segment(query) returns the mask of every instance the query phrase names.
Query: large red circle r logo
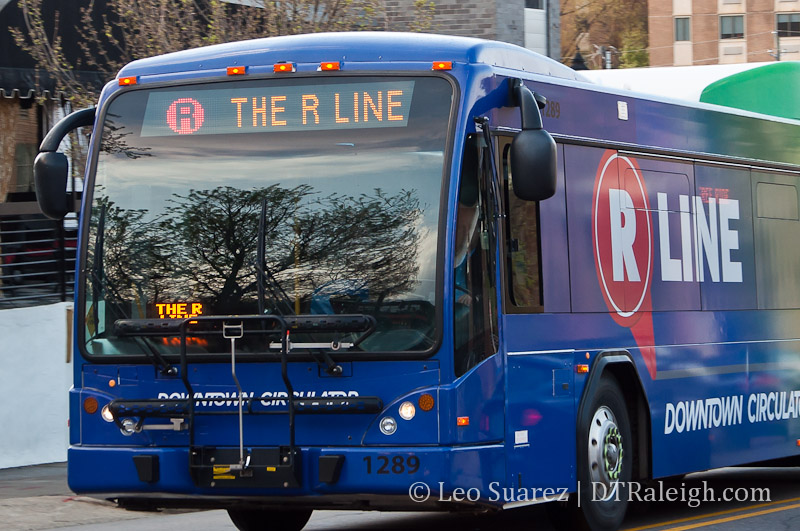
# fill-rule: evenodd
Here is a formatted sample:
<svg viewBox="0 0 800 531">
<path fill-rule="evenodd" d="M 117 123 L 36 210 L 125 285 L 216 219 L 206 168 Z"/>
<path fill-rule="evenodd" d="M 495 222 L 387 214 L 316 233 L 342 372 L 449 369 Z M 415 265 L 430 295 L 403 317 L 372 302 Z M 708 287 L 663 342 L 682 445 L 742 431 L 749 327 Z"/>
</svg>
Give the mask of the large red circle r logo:
<svg viewBox="0 0 800 531">
<path fill-rule="evenodd" d="M 653 230 L 645 184 L 641 171 L 635 161 L 612 150 L 606 150 L 599 164 L 594 186 L 592 210 L 592 233 L 595 262 L 599 285 L 610 314 L 619 325 L 630 328 L 653 376 L 655 372 L 651 290 L 654 259 L 653 244 Z"/>
</svg>

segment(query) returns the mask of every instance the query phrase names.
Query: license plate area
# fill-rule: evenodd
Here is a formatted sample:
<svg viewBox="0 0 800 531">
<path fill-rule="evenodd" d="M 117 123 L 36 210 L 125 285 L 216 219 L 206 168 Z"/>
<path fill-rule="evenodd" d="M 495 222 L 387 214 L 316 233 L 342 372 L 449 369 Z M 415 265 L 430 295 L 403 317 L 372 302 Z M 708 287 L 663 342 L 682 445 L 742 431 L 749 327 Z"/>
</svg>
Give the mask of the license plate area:
<svg viewBox="0 0 800 531">
<path fill-rule="evenodd" d="M 288 446 L 279 447 L 248 448 L 244 466 L 240 466 L 240 453 L 238 448 L 194 447 L 191 452 L 190 470 L 195 485 L 199 487 L 222 488 L 239 487 L 262 488 L 295 488 L 301 486 L 300 475 L 301 465 L 299 452 L 292 452 Z"/>
</svg>

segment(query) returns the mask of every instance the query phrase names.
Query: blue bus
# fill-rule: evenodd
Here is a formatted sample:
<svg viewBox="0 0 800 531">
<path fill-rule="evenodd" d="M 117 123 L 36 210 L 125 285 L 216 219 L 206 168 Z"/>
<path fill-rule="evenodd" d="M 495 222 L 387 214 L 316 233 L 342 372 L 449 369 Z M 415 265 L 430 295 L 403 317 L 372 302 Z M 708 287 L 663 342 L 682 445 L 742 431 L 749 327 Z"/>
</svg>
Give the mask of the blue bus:
<svg viewBox="0 0 800 531">
<path fill-rule="evenodd" d="M 797 456 L 800 451 L 800 249 L 798 122 L 710 105 L 672 102 L 597 87 L 559 63 L 510 44 L 445 36 L 364 32 L 280 37 L 211 46 L 132 62 L 104 89 L 96 108 L 77 111 L 56 125 L 44 139 L 34 169 L 42 211 L 55 218 L 65 216 L 66 157 L 57 151 L 60 138 L 77 127 L 92 126 L 76 271 L 74 387 L 70 391 L 69 485 L 76 493 L 113 498 L 123 507 L 226 508 L 238 529 L 301 529 L 315 509 L 404 510 L 497 510 L 553 500 L 584 528 L 619 528 L 635 483 L 730 465 Z"/>
</svg>

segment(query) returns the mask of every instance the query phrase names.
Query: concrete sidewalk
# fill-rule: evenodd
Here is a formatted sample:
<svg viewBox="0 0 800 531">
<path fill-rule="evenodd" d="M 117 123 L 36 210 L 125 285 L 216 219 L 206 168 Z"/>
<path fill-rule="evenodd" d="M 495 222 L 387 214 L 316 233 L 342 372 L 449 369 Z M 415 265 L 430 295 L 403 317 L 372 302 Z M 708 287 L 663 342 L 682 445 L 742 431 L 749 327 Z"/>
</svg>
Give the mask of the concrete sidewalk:
<svg viewBox="0 0 800 531">
<path fill-rule="evenodd" d="M 67 484 L 67 463 L 63 462 L 15 468 L 0 469 L 0 500 L 15 498 L 42 496 L 69 496 L 73 495 Z"/>
<path fill-rule="evenodd" d="M 71 492 L 67 483 L 67 463 L 53 463 L 16 468 L 0 469 L 0 528 L 4 531 L 39 531 L 86 524 L 99 524 L 147 517 L 153 513 L 132 512 L 117 508 L 114 503 L 83 496 L 78 496 Z"/>
</svg>

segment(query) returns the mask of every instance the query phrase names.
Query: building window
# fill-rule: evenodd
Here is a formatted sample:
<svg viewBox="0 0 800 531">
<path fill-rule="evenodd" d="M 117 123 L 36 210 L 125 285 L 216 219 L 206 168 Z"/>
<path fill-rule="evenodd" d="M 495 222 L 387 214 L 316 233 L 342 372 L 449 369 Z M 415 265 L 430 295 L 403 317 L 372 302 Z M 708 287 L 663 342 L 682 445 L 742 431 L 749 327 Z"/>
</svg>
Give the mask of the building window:
<svg viewBox="0 0 800 531">
<path fill-rule="evenodd" d="M 720 16 L 720 39 L 739 39 L 744 38 L 744 17 L 741 15 L 734 16 Z"/>
<path fill-rule="evenodd" d="M 544 9 L 544 0 L 526 0 L 525 5 L 526 9 L 540 9 L 538 10 Z"/>
<path fill-rule="evenodd" d="M 779 37 L 791 37 L 800 36 L 800 13 L 796 13 L 792 14 L 777 14 L 777 29 Z"/>
<path fill-rule="evenodd" d="M 675 18 L 675 41 L 690 41 L 690 18 Z"/>
</svg>

